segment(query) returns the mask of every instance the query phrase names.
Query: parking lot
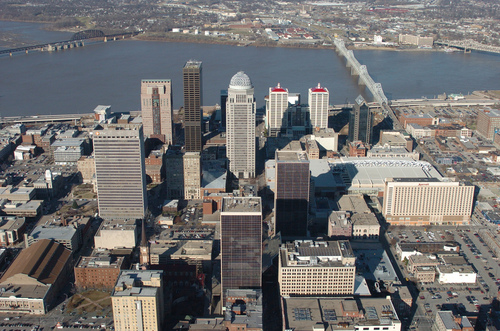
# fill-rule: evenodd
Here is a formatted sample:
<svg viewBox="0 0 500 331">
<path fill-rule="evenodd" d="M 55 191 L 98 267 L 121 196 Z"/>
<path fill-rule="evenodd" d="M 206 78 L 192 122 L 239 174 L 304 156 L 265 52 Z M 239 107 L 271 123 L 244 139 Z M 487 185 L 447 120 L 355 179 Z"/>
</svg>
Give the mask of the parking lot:
<svg viewBox="0 0 500 331">
<path fill-rule="evenodd" d="M 416 303 L 418 308 L 414 319 L 417 323 L 413 325 L 418 328 L 418 323 L 427 323 L 434 319 L 437 311 L 454 308 L 460 313 L 479 313 L 480 319 L 484 319 L 483 313 L 490 306 L 500 284 L 500 265 L 496 256 L 480 236 L 479 230 L 488 226 L 477 224 L 473 226 L 453 227 L 449 226 L 409 227 L 390 227 L 386 234 L 390 243 L 401 242 L 426 242 L 430 243 L 454 241 L 460 246 L 460 253 L 473 267 L 478 276 L 475 284 L 442 284 L 436 279 L 435 283 L 417 284 L 420 293 Z M 409 278 L 413 275 L 408 273 L 403 262 L 398 261 L 400 268 L 405 276 Z"/>
</svg>

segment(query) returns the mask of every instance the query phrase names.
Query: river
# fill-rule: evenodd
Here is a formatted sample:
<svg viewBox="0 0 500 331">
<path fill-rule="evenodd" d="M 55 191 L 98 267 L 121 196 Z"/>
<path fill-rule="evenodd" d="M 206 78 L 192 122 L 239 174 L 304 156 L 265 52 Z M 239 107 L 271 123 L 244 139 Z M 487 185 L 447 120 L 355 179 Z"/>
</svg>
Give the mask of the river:
<svg viewBox="0 0 500 331">
<path fill-rule="evenodd" d="M 307 89 L 320 83 L 329 89 L 331 104 L 352 103 L 356 96 L 364 92 L 350 75 L 343 62 L 333 50 L 243 47 L 220 45 L 122 40 L 55 52 L 38 52 L 0 57 L 0 116 L 76 113 L 90 113 L 98 105 L 111 105 L 113 111 L 123 111 L 138 110 L 140 106 L 140 79 L 172 78 L 174 108 L 182 107 L 182 67 L 187 60 L 194 59 L 203 61 L 203 105 L 213 105 L 219 102 L 220 89 L 226 89 L 232 76 L 238 71 L 244 70 L 253 82 L 258 107 L 264 106 L 264 98 L 269 88 L 279 83 L 290 91 L 300 93 L 302 102 L 307 103 Z M 466 93 L 482 89 L 500 89 L 500 56 L 479 53 L 409 52 L 377 51 L 355 51 L 355 55 L 362 64 L 366 64 L 374 80 L 381 83 L 389 98 L 414 98 L 424 96 L 431 97 L 443 93 Z M 70 38 L 71 33 L 40 30 L 41 25 L 33 23 L 0 22 L 0 32 L 11 31 L 28 40 L 43 42 L 63 40 Z"/>
</svg>

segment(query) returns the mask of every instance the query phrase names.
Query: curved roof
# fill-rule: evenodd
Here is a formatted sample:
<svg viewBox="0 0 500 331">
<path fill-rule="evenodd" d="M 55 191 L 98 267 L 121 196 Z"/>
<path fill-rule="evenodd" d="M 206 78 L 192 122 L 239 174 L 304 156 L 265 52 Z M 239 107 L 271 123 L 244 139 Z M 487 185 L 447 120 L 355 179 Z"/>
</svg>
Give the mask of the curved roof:
<svg viewBox="0 0 500 331">
<path fill-rule="evenodd" d="M 328 93 L 327 89 L 324 88 L 320 86 L 319 82 L 318 85 L 319 86 L 312 88 L 311 87 L 311 92 L 322 93 Z"/>
<path fill-rule="evenodd" d="M 280 83 L 277 84 L 279 85 L 275 86 L 277 87 L 271 88 L 271 92 L 288 92 L 287 90 L 282 88 L 280 85 Z"/>
<path fill-rule="evenodd" d="M 240 71 L 234 75 L 231 79 L 229 86 L 229 88 L 234 89 L 247 89 L 252 88 L 252 83 L 248 75 L 247 75 L 242 71 Z"/>
</svg>

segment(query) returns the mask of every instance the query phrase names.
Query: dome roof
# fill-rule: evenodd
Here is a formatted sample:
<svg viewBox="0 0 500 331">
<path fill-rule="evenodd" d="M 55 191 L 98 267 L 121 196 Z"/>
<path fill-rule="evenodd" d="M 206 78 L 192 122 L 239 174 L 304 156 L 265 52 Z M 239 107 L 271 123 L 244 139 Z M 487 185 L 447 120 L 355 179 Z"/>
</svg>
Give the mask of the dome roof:
<svg viewBox="0 0 500 331">
<path fill-rule="evenodd" d="M 242 71 L 240 71 L 234 75 L 231 79 L 229 86 L 229 88 L 236 89 L 245 89 L 252 88 L 252 84 L 250 78 Z"/>
</svg>

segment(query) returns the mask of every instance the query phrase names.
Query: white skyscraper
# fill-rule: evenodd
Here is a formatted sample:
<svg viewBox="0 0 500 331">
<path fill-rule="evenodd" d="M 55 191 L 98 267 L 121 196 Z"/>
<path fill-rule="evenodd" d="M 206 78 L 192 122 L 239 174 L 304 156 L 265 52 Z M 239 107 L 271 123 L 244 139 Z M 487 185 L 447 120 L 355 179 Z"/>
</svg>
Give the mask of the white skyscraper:
<svg viewBox="0 0 500 331">
<path fill-rule="evenodd" d="M 100 217 L 108 219 L 140 219 L 144 217 L 147 207 L 147 196 L 145 170 L 144 145 L 143 131 L 142 126 L 129 124 L 106 125 L 104 129 L 99 129 L 94 131 L 93 139 L 98 203 Z"/>
<path fill-rule="evenodd" d="M 308 100 L 309 106 L 310 120 L 313 130 L 317 128 L 322 129 L 328 128 L 328 118 L 329 96 L 329 92 L 326 88 L 322 87 L 318 83 L 318 86 L 314 88 L 309 88 Z"/>
<path fill-rule="evenodd" d="M 277 136 L 280 132 L 283 126 L 283 118 L 288 108 L 288 90 L 281 87 L 279 83 L 276 87 L 269 88 L 269 94 L 266 101 L 266 127 L 267 127 L 269 136 Z"/>
<path fill-rule="evenodd" d="M 250 178 L 255 177 L 255 125 L 256 105 L 254 95 L 254 89 L 250 79 L 244 72 L 240 71 L 232 77 L 228 90 L 228 96 L 226 106 L 226 124 L 227 156 L 229 160 L 229 169 L 237 178 Z"/>
</svg>

